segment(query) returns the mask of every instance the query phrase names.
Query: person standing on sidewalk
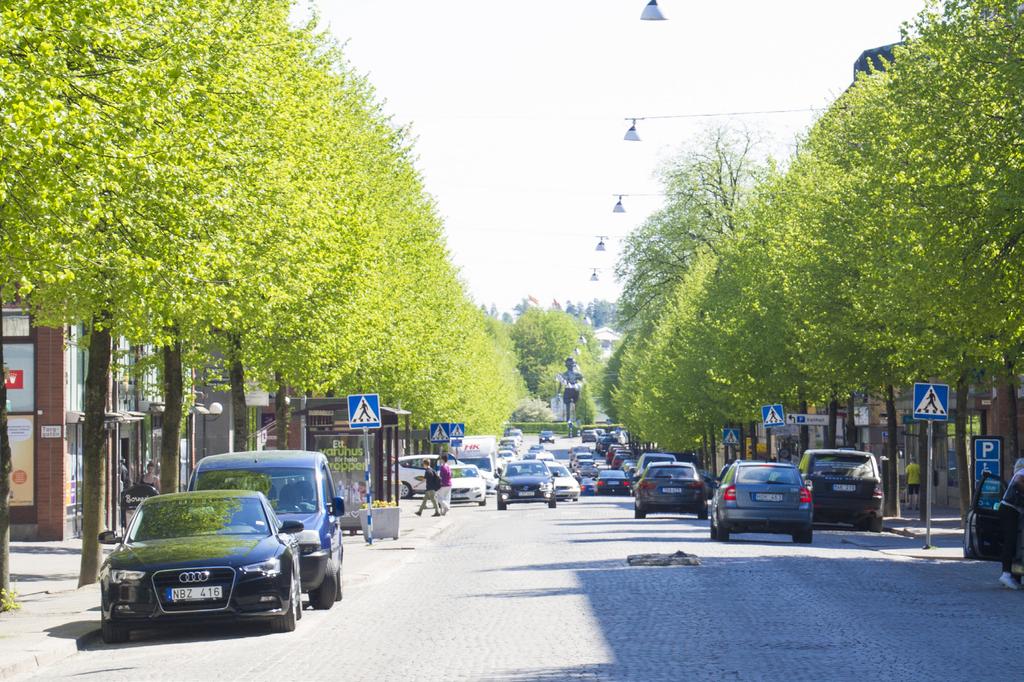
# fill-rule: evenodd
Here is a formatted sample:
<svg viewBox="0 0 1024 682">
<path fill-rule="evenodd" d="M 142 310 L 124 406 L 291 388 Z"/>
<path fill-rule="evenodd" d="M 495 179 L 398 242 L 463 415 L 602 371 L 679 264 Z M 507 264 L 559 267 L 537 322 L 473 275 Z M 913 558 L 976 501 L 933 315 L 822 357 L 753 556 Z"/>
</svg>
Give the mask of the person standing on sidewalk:
<svg viewBox="0 0 1024 682">
<path fill-rule="evenodd" d="M 426 487 L 422 503 L 419 509 L 415 514 L 421 516 L 429 500 L 434 510 L 433 516 L 441 516 L 440 509 L 437 498 L 437 493 L 441 487 L 441 482 L 440 478 L 430 465 L 430 460 L 424 458 L 423 463 Z"/>
<path fill-rule="evenodd" d="M 1017 590 L 1021 589 L 1021 583 L 1012 575 L 1012 565 L 1016 557 L 1020 526 L 1020 516 L 1024 508 L 1024 458 L 1019 458 L 1014 464 L 1014 473 L 999 504 L 998 512 L 1002 534 L 1002 572 L 998 581 L 1009 589 Z"/>
<path fill-rule="evenodd" d="M 440 457 L 441 464 L 439 471 L 440 484 L 441 486 L 438 495 L 440 503 L 442 515 L 446 515 L 450 509 L 452 485 L 452 478 L 451 469 L 448 463 L 448 456 L 443 453 Z"/>
<path fill-rule="evenodd" d="M 919 497 L 920 493 L 920 468 L 915 460 L 906 465 L 907 493 L 908 511 L 920 507 Z"/>
</svg>

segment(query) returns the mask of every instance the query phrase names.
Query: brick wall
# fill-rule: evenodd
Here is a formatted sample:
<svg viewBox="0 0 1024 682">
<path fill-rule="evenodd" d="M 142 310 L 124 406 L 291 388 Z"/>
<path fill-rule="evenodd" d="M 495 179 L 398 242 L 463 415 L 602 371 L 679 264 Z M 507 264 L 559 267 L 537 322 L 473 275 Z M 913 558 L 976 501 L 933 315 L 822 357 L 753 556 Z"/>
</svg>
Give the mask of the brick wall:
<svg viewBox="0 0 1024 682">
<path fill-rule="evenodd" d="M 60 426 L 62 434 L 65 420 L 65 397 L 64 338 L 62 328 L 38 327 L 36 331 L 36 444 L 35 481 L 37 540 L 64 540 L 65 514 L 65 487 L 68 473 L 65 469 L 66 438 L 41 438 L 41 426 Z"/>
</svg>

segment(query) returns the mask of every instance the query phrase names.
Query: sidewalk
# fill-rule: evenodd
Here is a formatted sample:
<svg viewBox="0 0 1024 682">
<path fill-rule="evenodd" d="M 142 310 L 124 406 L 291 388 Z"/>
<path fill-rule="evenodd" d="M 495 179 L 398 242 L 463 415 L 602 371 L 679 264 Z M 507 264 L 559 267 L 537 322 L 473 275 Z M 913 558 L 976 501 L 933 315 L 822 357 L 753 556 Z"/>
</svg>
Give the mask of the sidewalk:
<svg viewBox="0 0 1024 682">
<path fill-rule="evenodd" d="M 932 548 L 924 550 L 924 541 L 926 537 L 926 528 L 918 510 L 909 511 L 902 509 L 903 516 L 885 519 L 884 530 L 916 541 L 913 546 L 880 550 L 884 553 L 918 559 L 951 560 L 965 561 L 962 544 L 963 532 L 959 508 L 932 507 L 931 540 Z"/>
<path fill-rule="evenodd" d="M 100 595 L 98 584 L 77 588 L 81 546 L 80 539 L 60 542 L 12 542 L 12 581 L 21 609 L 0 615 L 0 680 L 29 672 L 75 654 L 81 645 L 99 634 Z M 367 545 L 362 535 L 343 535 L 344 556 L 343 569 L 344 590 L 361 590 L 385 580 L 415 554 L 415 550 L 427 544 L 468 510 L 460 506 L 446 517 L 414 516 L 420 500 L 402 500 L 399 540 L 377 539 L 372 546 Z"/>
</svg>

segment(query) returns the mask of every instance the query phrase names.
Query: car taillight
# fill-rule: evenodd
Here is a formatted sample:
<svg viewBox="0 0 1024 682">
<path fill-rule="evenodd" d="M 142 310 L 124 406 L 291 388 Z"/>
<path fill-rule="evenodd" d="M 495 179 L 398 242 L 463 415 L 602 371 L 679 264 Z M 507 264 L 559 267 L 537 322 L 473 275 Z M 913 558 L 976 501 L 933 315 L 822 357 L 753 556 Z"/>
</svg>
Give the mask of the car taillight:
<svg viewBox="0 0 1024 682">
<path fill-rule="evenodd" d="M 641 489 L 648 490 L 654 489 L 656 487 L 654 481 L 642 481 L 639 486 Z"/>
<path fill-rule="evenodd" d="M 602 486 L 606 484 L 607 483 L 603 480 L 599 480 L 598 482 L 597 480 L 597 485 Z"/>
<path fill-rule="evenodd" d="M 883 497 L 883 492 L 881 487 L 876 485 L 873 492 L 873 497 L 878 498 L 880 498 L 879 499 Z"/>
<path fill-rule="evenodd" d="M 810 489 L 803 487 L 800 490 L 800 504 L 809 503 L 812 501 Z"/>
<path fill-rule="evenodd" d="M 690 483 L 689 483 L 687 487 L 693 489 L 703 489 L 703 483 L 699 481 L 694 481 Z"/>
<path fill-rule="evenodd" d="M 736 490 L 734 485 L 730 485 L 725 488 L 723 495 L 723 500 L 727 501 L 731 501 L 735 502 L 737 499 L 736 494 Z"/>
</svg>

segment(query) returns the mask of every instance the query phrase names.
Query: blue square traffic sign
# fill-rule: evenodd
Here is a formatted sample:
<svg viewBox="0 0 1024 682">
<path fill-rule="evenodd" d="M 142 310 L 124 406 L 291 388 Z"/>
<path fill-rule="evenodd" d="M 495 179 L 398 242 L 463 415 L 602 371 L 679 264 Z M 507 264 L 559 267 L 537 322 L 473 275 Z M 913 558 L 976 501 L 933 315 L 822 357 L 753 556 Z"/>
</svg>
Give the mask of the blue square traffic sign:
<svg viewBox="0 0 1024 682">
<path fill-rule="evenodd" d="M 985 471 L 988 471 L 990 474 L 998 477 L 1000 474 L 1000 465 L 999 461 L 987 460 L 977 460 L 975 463 L 975 482 L 980 481 Z"/>
<path fill-rule="evenodd" d="M 771 405 L 766 405 L 762 407 L 762 419 L 764 427 L 768 428 L 785 426 L 785 413 L 782 404 L 773 404 Z"/>
<path fill-rule="evenodd" d="M 948 421 L 949 409 L 949 386 L 945 384 L 915 383 L 913 399 L 913 418 L 917 420 L 938 421 Z"/>
<path fill-rule="evenodd" d="M 348 396 L 347 402 L 350 427 L 355 428 L 377 429 L 381 427 L 381 414 L 378 394 L 354 394 Z"/>
<path fill-rule="evenodd" d="M 451 439 L 462 439 L 465 435 L 465 427 L 464 423 L 451 423 L 449 426 L 449 434 Z"/>
<path fill-rule="evenodd" d="M 429 428 L 430 442 L 433 443 L 447 443 L 450 439 L 450 424 L 446 422 L 439 422 L 437 423 L 431 423 Z"/>
</svg>

